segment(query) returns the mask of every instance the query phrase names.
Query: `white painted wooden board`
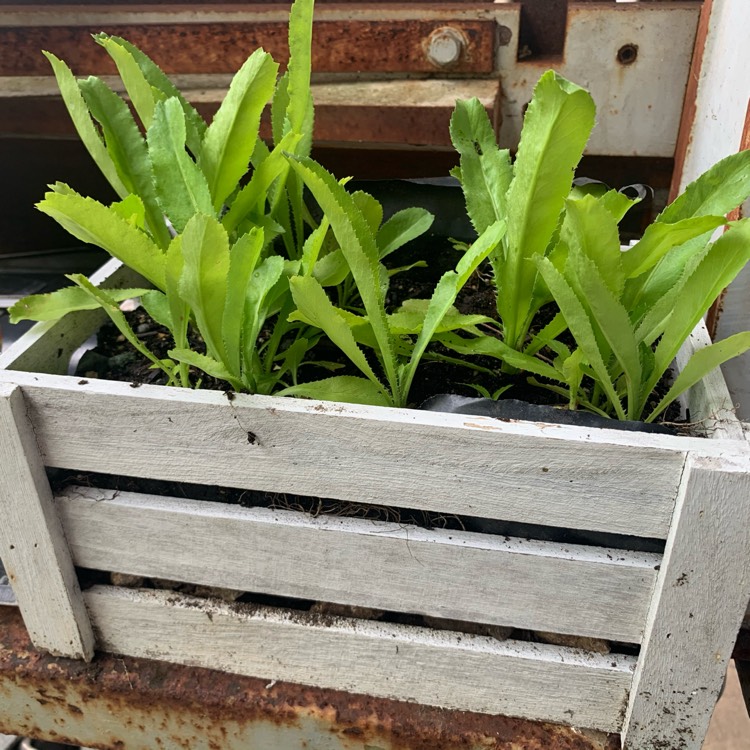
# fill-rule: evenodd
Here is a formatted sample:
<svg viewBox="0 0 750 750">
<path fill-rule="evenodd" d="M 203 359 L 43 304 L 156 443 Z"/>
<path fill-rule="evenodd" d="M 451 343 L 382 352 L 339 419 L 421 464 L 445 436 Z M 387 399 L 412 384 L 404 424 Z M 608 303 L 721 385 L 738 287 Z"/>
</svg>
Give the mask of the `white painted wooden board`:
<svg viewBox="0 0 750 750">
<path fill-rule="evenodd" d="M 22 384 L 46 466 L 308 495 L 539 524 L 665 538 L 687 449 L 701 449 L 720 455 L 738 449 L 735 443 L 520 422 L 507 423 L 488 418 L 256 396 L 237 396 L 231 401 L 221 393 L 194 391 L 44 375 L 0 371 L 0 379 Z M 749 450 L 744 440 L 738 448 Z"/>
<path fill-rule="evenodd" d="M 327 516 L 312 518 L 308 514 L 78 487 L 70 487 L 56 498 L 75 565 L 79 566 L 246 591 L 428 615 L 436 617 L 632 642 L 640 641 L 661 555 L 539 542 L 458 531 L 430 530 L 400 524 Z"/>
<path fill-rule="evenodd" d="M 690 457 L 676 507 L 675 516 L 648 620 L 623 732 L 626 750 L 700 750 L 750 595 L 750 570 L 747 565 L 747 554 L 750 549 L 750 463 L 746 458 L 733 462 L 717 459 Z"/>
<path fill-rule="evenodd" d="M 25 405 L 20 388 L 0 384 L 0 545 L 0 554 L 29 633 L 36 646 L 57 655 L 88 659 L 93 656 L 93 636 L 60 521 L 53 504 L 52 495 L 38 451 L 32 426 L 27 418 Z"/>
<path fill-rule="evenodd" d="M 212 668 L 234 673 L 458 709 L 552 721 L 610 731 L 618 731 L 635 663 L 634 657 L 590 654 L 579 650 L 382 623 L 323 617 L 245 605 L 226 605 L 163 591 L 139 591 L 98 586 L 84 593 L 98 640 L 106 651 L 132 656 Z"/>
</svg>

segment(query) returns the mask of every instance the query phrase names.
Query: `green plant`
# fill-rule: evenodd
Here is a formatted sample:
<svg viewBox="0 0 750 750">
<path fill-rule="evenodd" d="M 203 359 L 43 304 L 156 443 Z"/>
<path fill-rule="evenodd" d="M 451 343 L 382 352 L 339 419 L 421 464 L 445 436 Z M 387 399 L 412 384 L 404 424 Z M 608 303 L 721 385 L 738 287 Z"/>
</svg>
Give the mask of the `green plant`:
<svg viewBox="0 0 750 750">
<path fill-rule="evenodd" d="M 190 385 L 189 364 L 247 391 L 270 392 L 289 371 L 293 376 L 311 339 L 303 337 L 303 326 L 289 324 L 286 314 L 292 307 L 286 278 L 299 268 L 308 223 L 313 224 L 303 200 L 301 180 L 291 171 L 284 153 L 306 156 L 311 148 L 313 109 L 310 88 L 310 54 L 313 0 L 297 0 L 291 10 L 289 29 L 290 60 L 286 73 L 277 80 L 278 66 L 264 50 L 256 50 L 234 76 L 226 96 L 209 125 L 146 54 L 123 39 L 102 34 L 94 36 L 114 60 L 145 135 L 126 102 L 96 76 L 78 82 L 64 62 L 47 52 L 69 113 L 90 154 L 122 200 L 106 206 L 58 182 L 37 206 L 82 241 L 98 245 L 142 276 L 155 290 L 136 289 L 149 313 L 172 332 L 175 346 L 168 359 L 158 360 L 139 343 L 138 349 L 167 373 L 170 384 Z M 78 288 L 25 298 L 11 309 L 12 320 L 46 320 L 72 311 L 101 306 L 130 341 L 137 339 L 118 310 L 122 294 L 94 289 L 83 276 L 72 275 Z M 274 147 L 270 150 L 259 136 L 260 115 L 270 99 Z M 194 321 L 206 344 L 206 354 L 189 350 L 189 321 Z M 262 345 L 257 336 L 267 319 L 274 317 L 274 331 Z M 288 258 L 276 255 L 273 239 L 281 234 Z M 291 332 L 285 353 L 279 354 L 279 344 Z M 241 183 L 252 163 L 251 179 Z"/>
<path fill-rule="evenodd" d="M 312 160 L 290 157 L 291 164 L 323 209 L 357 287 L 366 315 L 359 315 L 332 305 L 320 282 L 310 273 L 290 278 L 290 286 L 297 309 L 291 318 L 319 327 L 365 376 L 337 376 L 288 388 L 283 394 L 396 406 L 407 406 L 409 392 L 417 367 L 429 344 L 438 332 L 472 328 L 488 319 L 483 316 L 462 316 L 453 306 L 456 296 L 471 275 L 497 244 L 505 231 L 504 222 L 496 222 L 488 227 L 462 257 L 455 271 L 446 272 L 438 283 L 430 300 L 410 300 L 394 313 L 388 316 L 384 305 L 389 276 L 381 262 L 384 244 L 382 229 L 378 233 L 377 211 L 363 211 L 361 206 L 372 208 L 374 199 L 369 195 L 367 201 L 349 194 L 335 178 Z M 361 345 L 374 352 L 382 378 L 362 349 Z"/>
<path fill-rule="evenodd" d="M 580 157 L 593 125 L 594 105 L 586 92 L 550 71 L 539 80 L 525 119 L 517 157 L 512 165 L 508 151 L 498 149 L 487 115 L 478 101 L 458 102 L 451 124 L 452 139 L 462 158 L 457 175 L 465 193 L 468 214 L 478 232 L 492 220 L 507 217 L 508 233 L 491 257 L 502 337 L 483 331 L 440 334 L 438 340 L 458 353 L 496 357 L 507 370 L 521 370 L 542 378 L 534 383 L 565 394 L 571 409 L 578 406 L 621 419 L 655 419 L 671 401 L 720 363 L 745 351 L 750 345 L 750 334 L 739 334 L 697 353 L 664 397 L 646 413 L 647 403 L 683 342 L 724 287 L 735 277 L 750 257 L 750 231 L 744 221 L 732 226 L 716 243 L 709 243 L 712 233 L 727 222 L 723 216 L 750 195 L 750 153 L 746 152 L 723 160 L 693 184 L 649 226 L 640 242 L 626 252 L 621 251 L 617 224 L 635 201 L 617 192 L 571 186 L 572 171 Z M 529 334 L 538 311 L 554 299 L 560 311 L 543 329 Z M 572 350 L 558 338 L 568 328 L 577 345 Z"/>
</svg>

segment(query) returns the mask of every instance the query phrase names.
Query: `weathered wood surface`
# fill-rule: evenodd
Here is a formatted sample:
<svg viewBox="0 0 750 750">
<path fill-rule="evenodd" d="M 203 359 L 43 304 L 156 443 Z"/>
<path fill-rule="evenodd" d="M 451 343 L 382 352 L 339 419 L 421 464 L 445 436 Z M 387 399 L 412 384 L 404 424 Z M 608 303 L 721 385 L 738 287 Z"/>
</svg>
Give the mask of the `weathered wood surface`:
<svg viewBox="0 0 750 750">
<path fill-rule="evenodd" d="M 452 619 L 632 642 L 640 641 L 661 555 L 540 542 L 459 531 L 429 530 L 403 524 L 327 516 L 315 518 L 299 512 L 253 508 L 72 486 L 56 498 L 75 564 L 79 566 L 239 590 L 331 602 Z"/>
<path fill-rule="evenodd" d="M 737 417 L 735 406 L 720 368 L 715 368 L 687 392 L 685 400 L 690 412 L 690 420 L 697 423 L 698 429 L 705 430 L 708 437 L 719 439 L 744 440 L 744 433 L 741 423 Z M 712 343 L 704 322 L 700 321 L 675 358 L 675 366 L 678 371 L 682 370 L 694 353 Z"/>
<path fill-rule="evenodd" d="M 195 391 L 45 375 L 0 371 L 0 379 L 22 384 L 46 466 L 312 496 L 538 524 L 665 538 L 687 449 L 696 448 L 722 455 L 737 448 L 737 443 L 522 422 L 504 422 L 488 418 L 257 396 L 226 396 L 217 392 Z"/>
<path fill-rule="evenodd" d="M 157 659 L 277 680 L 338 689 L 450 708 L 553 721 L 609 731 L 618 731 L 635 661 L 634 657 L 590 654 L 579 650 L 382 623 L 323 617 L 256 606 L 226 605 L 163 591 L 138 591 L 96 586 L 85 593 L 98 641 L 107 652 Z M 342 668 L 342 654 L 346 655 L 346 668 Z"/>
<path fill-rule="evenodd" d="M 108 316 L 102 309 L 72 313 L 56 321 L 50 321 L 37 324 L 0 355 L 0 370 L 21 370 L 38 373 L 50 373 L 66 375 L 72 353 L 91 336 Z M 106 263 L 90 277 L 93 284 L 104 288 L 125 288 L 147 286 L 149 285 L 137 274 L 114 259 Z"/>
<path fill-rule="evenodd" d="M 128 39 L 155 60 L 167 73 L 222 73 L 237 71 L 251 52 L 261 46 L 280 62 L 286 62 L 289 54 L 287 40 L 288 8 L 268 6 L 229 6 L 178 11 L 162 9 L 131 9 L 125 4 L 119 7 L 19 9 L 5 12 L 0 30 L 0 59 L 0 75 L 45 75 L 50 67 L 38 50 L 47 49 L 62 57 L 78 75 L 112 73 L 116 70 L 108 56 L 89 36 L 102 30 Z M 467 7 L 462 7 L 410 8 L 364 8 L 353 10 L 344 6 L 316 8 L 312 51 L 313 69 L 318 73 L 344 72 L 361 73 L 434 73 L 443 70 L 428 57 L 430 35 L 448 25 L 457 30 L 465 40 L 459 59 L 449 67 L 451 73 L 490 75 L 495 69 L 495 48 L 501 36 L 497 32 L 496 18 L 518 27 L 518 8 Z M 506 45 L 513 34 L 502 37 Z"/>
<path fill-rule="evenodd" d="M 60 521 L 52 500 L 52 495 L 38 451 L 32 426 L 27 416 L 21 389 L 0 383 L 0 538 L 0 554 L 30 635 L 37 646 L 57 655 L 88 659 L 93 655 L 93 636 Z"/>
<path fill-rule="evenodd" d="M 648 620 L 623 732 L 626 750 L 700 750 L 720 690 L 732 650 L 750 595 L 750 569 L 746 563 L 750 546 L 750 462 L 746 459 L 733 462 L 718 459 L 690 457 L 678 499 L 673 523 Z"/>
</svg>

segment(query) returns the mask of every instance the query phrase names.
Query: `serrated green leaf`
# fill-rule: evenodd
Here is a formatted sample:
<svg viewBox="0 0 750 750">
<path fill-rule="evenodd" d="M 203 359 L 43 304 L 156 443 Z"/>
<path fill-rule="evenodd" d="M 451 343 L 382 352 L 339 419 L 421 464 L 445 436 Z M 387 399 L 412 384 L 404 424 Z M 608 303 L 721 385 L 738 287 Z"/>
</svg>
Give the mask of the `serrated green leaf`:
<svg viewBox="0 0 750 750">
<path fill-rule="evenodd" d="M 716 216 L 725 215 L 745 201 L 750 195 L 750 151 L 746 150 L 727 157 L 716 164 L 687 187 L 684 192 L 657 217 L 656 221 L 662 223 L 675 223 L 681 220 L 698 216 L 712 215 Z"/>
<path fill-rule="evenodd" d="M 461 354 L 475 356 L 488 356 L 506 362 L 511 366 L 521 371 L 527 371 L 552 380 L 562 382 L 560 373 L 553 367 L 536 358 L 517 351 L 508 346 L 500 339 L 486 335 L 474 338 L 464 338 L 454 333 L 437 334 L 435 339 L 451 350 Z"/>
<path fill-rule="evenodd" d="M 106 50 L 115 63 L 129 97 L 145 129 L 150 127 L 153 117 L 156 100 L 153 92 L 153 88 L 143 73 L 131 51 L 115 38 L 102 33 L 94 35 L 94 39 Z"/>
<path fill-rule="evenodd" d="M 105 250 L 147 279 L 159 289 L 164 290 L 164 254 L 145 233 L 141 231 L 120 216 L 116 211 L 90 198 L 85 198 L 75 193 L 63 194 L 48 191 L 44 200 L 37 204 L 37 208 L 54 219 L 70 233 L 81 241 L 93 244 Z"/>
<path fill-rule="evenodd" d="M 536 258 L 537 265 L 556 301 L 576 342 L 596 375 L 597 380 L 607 395 L 619 419 L 625 419 L 625 413 L 616 391 L 609 372 L 600 352 L 595 333 L 585 308 L 565 279 L 550 262 L 547 258 Z"/>
<path fill-rule="evenodd" d="M 156 242 L 164 249 L 168 245 L 170 238 L 156 195 L 152 174 L 152 167 L 145 141 L 126 103 L 102 81 L 94 76 L 80 82 L 81 91 L 92 114 L 102 127 L 108 151 L 115 165 L 121 180 L 129 192 L 137 194 L 143 201 L 149 228 Z"/>
<path fill-rule="evenodd" d="M 729 228 L 711 247 L 708 252 L 684 285 L 675 305 L 655 352 L 654 372 L 649 382 L 649 391 L 653 389 L 661 376 L 670 365 L 678 350 L 713 302 L 750 260 L 750 218 L 730 224 Z"/>
<path fill-rule="evenodd" d="M 559 76 L 553 71 L 548 71 L 539 80 L 526 113 L 514 169 L 514 175 L 507 195 L 508 227 L 506 240 L 507 254 L 502 265 L 498 306 L 506 332 L 506 343 L 516 348 L 521 346 L 531 306 L 537 269 L 534 259 L 544 255 L 558 222 L 558 218 L 570 191 L 574 169 L 580 159 L 594 123 L 595 106 L 588 92 Z"/>
<path fill-rule="evenodd" d="M 418 334 L 422 329 L 427 312 L 430 304 L 430 300 L 424 299 L 410 299 L 405 301 L 399 309 L 388 316 L 389 323 L 392 333 L 398 336 L 410 334 Z M 446 312 L 436 329 L 436 334 L 461 329 L 469 329 L 481 324 L 496 322 L 491 318 L 478 314 L 468 315 L 460 313 L 455 307 L 451 306 Z"/>
<path fill-rule="evenodd" d="M 402 246 L 425 233 L 431 226 L 434 220 L 434 215 L 422 208 L 415 207 L 401 210 L 392 215 L 377 231 L 376 240 L 381 261 Z"/>
<path fill-rule="evenodd" d="M 237 378 L 241 378 L 242 366 L 242 335 L 245 324 L 246 301 L 252 276 L 258 264 L 264 244 L 264 232 L 260 229 L 254 229 L 239 238 L 229 251 L 229 271 L 226 284 L 226 298 L 222 318 L 222 338 L 226 357 L 225 364 L 228 370 Z M 245 343 L 252 346 L 256 343 L 254 339 Z"/>
<path fill-rule="evenodd" d="M 199 163 L 206 177 L 213 200 L 213 207 L 217 212 L 246 173 L 257 141 L 261 113 L 270 99 L 274 89 L 278 67 L 269 54 L 258 48 L 245 62 L 233 78 L 228 91 L 205 134 L 201 147 Z"/>
<path fill-rule="evenodd" d="M 318 400 L 380 406 L 392 406 L 392 402 L 374 383 L 364 378 L 353 376 L 335 376 L 330 378 L 292 386 L 277 392 L 277 396 L 298 396 Z"/>
<path fill-rule="evenodd" d="M 257 339 L 267 315 L 269 306 L 274 303 L 274 292 L 277 285 L 282 285 L 287 295 L 287 279 L 283 276 L 284 268 L 284 260 L 279 256 L 269 256 L 253 272 L 248 287 L 246 296 L 242 339 L 245 356 L 245 369 L 249 372 L 251 365 L 250 350 L 257 346 Z"/>
<path fill-rule="evenodd" d="M 14 303 L 8 310 L 11 324 L 15 324 L 24 320 L 42 321 L 56 320 L 71 312 L 83 310 L 93 310 L 100 306 L 85 290 L 77 286 L 69 286 L 50 293 L 29 295 Z M 119 289 L 107 290 L 110 297 L 118 303 L 128 299 L 140 297 L 150 291 L 139 287 L 130 289 Z"/>
<path fill-rule="evenodd" d="M 129 223 L 139 229 L 145 229 L 145 208 L 141 199 L 135 194 L 131 194 L 122 200 L 110 204 L 110 208 Z M 75 191 L 67 190 L 68 195 Z M 61 192 L 56 189 L 55 192 Z"/>
<path fill-rule="evenodd" d="M 405 399 L 408 393 L 421 357 L 434 336 L 444 316 L 453 305 L 458 294 L 470 277 L 478 267 L 500 243 L 506 231 L 505 221 L 499 220 L 488 227 L 477 239 L 460 259 L 455 270 L 446 272 L 439 281 L 430 300 L 423 324 L 401 382 L 402 397 Z"/>
<path fill-rule="evenodd" d="M 201 143 L 207 127 L 205 121 L 186 99 L 163 71 L 144 53 L 128 41 L 118 36 L 107 37 L 122 47 L 130 53 L 142 72 L 151 87 L 162 94 L 164 99 L 172 97 L 178 98 L 185 114 L 187 131 L 187 145 L 193 155 L 197 160 L 200 156 Z"/>
<path fill-rule="evenodd" d="M 396 403 L 399 387 L 392 341 L 385 312 L 377 245 L 364 217 L 349 193 L 327 171 L 310 159 L 290 157 L 290 163 L 301 177 L 330 221 L 332 229 L 351 271 L 378 344 L 387 379 Z"/>
<path fill-rule="evenodd" d="M 742 354 L 750 349 L 750 332 L 741 332 L 697 351 L 693 355 L 682 370 L 672 386 L 644 421 L 651 422 L 673 401 L 714 369 L 726 361 Z"/>
<path fill-rule="evenodd" d="M 571 258 L 579 256 L 587 258 L 592 262 L 612 294 L 619 299 L 624 287 L 625 277 L 622 267 L 622 260 L 617 223 L 612 214 L 594 196 L 586 196 L 579 200 L 567 200 L 565 216 L 560 237 L 569 249 L 568 263 Z"/>
<path fill-rule="evenodd" d="M 239 192 L 232 202 L 230 209 L 223 219 L 224 227 L 230 232 L 237 228 L 241 221 L 250 215 L 255 221 L 262 214 L 272 186 L 277 179 L 282 179 L 290 167 L 284 153 L 293 149 L 299 140 L 299 135 L 290 132 L 281 141 L 263 160 L 255 169 L 249 182 Z"/>
<path fill-rule="evenodd" d="M 339 347 L 342 351 L 364 375 L 384 392 L 383 388 L 353 336 L 351 329 L 341 311 L 334 307 L 318 282 L 313 277 L 293 277 L 289 282 L 294 301 L 299 311 L 307 321 L 324 331 L 334 344 Z"/>
<path fill-rule="evenodd" d="M 308 237 L 305 241 L 301 260 L 301 275 L 307 276 L 312 275 L 318 262 L 319 256 L 329 229 L 330 224 L 326 217 L 323 217 L 320 224 Z M 343 255 L 341 259 L 344 264 Z"/>
<path fill-rule="evenodd" d="M 311 43 L 313 27 L 313 14 L 314 4 L 313 0 L 295 0 L 290 11 L 288 32 L 290 55 L 288 67 L 288 103 L 287 117 L 293 132 L 303 133 L 307 130 L 312 131 L 310 119 L 311 101 L 310 87 L 311 65 Z"/>
<path fill-rule="evenodd" d="M 182 232 L 190 218 L 197 213 L 212 215 L 213 211 L 211 197 L 207 181 L 197 164 L 191 159 L 186 150 L 186 134 L 184 114 L 179 102 L 175 97 L 162 102 L 157 102 L 154 112 L 152 124 L 147 133 L 148 148 L 153 168 L 153 173 L 159 204 L 177 232 Z"/>
<path fill-rule="evenodd" d="M 148 290 L 141 298 L 141 305 L 151 318 L 158 324 L 165 327 L 172 332 L 174 327 L 169 301 L 167 295 L 157 290 Z"/>
<path fill-rule="evenodd" d="M 52 66 L 63 100 L 81 140 L 101 172 L 119 196 L 124 199 L 131 191 L 126 188 L 121 179 L 114 163 L 92 120 L 91 115 L 79 87 L 78 83 L 67 65 L 50 52 L 44 51 L 43 53 Z"/>
<path fill-rule="evenodd" d="M 634 246 L 622 254 L 622 264 L 628 278 L 634 278 L 653 268 L 670 250 L 707 233 L 719 227 L 727 221 L 723 217 L 711 216 L 698 216 L 691 218 L 685 219 L 672 224 L 662 223 L 654 223 L 648 226 L 641 240 Z"/>
<path fill-rule="evenodd" d="M 228 236 L 222 226 L 215 218 L 197 213 L 188 223 L 183 233 L 181 245 L 183 264 L 179 285 L 180 295 L 192 309 L 198 328 L 206 344 L 208 355 L 219 362 L 226 362 L 227 358 L 222 335 L 222 326 L 230 263 Z"/>
<path fill-rule="evenodd" d="M 134 348 L 150 361 L 156 367 L 163 370 L 168 376 L 171 384 L 173 377 L 173 363 L 157 358 L 135 334 L 128 323 L 124 314 L 120 309 L 116 299 L 109 290 L 101 289 L 95 286 L 84 276 L 80 274 L 71 274 L 66 276 L 94 299 L 107 314 L 121 333 Z"/>
<path fill-rule="evenodd" d="M 233 377 L 226 367 L 220 362 L 209 356 L 204 355 L 189 349 L 179 349 L 175 348 L 168 352 L 169 356 L 178 361 L 196 368 L 217 379 L 227 381 L 235 391 L 244 391 L 244 384 L 240 381 Z"/>
<path fill-rule="evenodd" d="M 627 311 L 610 289 L 593 261 L 582 254 L 577 260 L 578 283 L 584 295 L 594 321 L 608 343 L 626 378 L 628 399 L 627 404 L 628 418 L 633 419 L 640 415 L 641 405 L 639 401 L 642 378 L 641 364 L 638 343 Z"/>
<path fill-rule="evenodd" d="M 498 148 L 494 132 L 485 108 L 476 97 L 466 101 L 458 101 L 451 118 L 450 131 L 452 141 L 461 158 L 460 179 L 465 196 L 468 214 L 476 231 L 480 234 L 498 219 L 505 219 L 507 215 L 507 202 L 506 195 L 513 173 L 508 150 Z"/>
<path fill-rule="evenodd" d="M 599 198 L 599 202 L 608 210 L 618 224 L 632 207 L 640 202 L 640 198 L 632 199 L 620 191 L 614 190 L 609 190 Z"/>
<path fill-rule="evenodd" d="M 372 234 L 376 235 L 382 222 L 383 216 L 383 208 L 379 201 L 371 195 L 363 191 L 355 191 L 350 194 L 352 200 L 359 210 L 364 218 Z"/>
</svg>

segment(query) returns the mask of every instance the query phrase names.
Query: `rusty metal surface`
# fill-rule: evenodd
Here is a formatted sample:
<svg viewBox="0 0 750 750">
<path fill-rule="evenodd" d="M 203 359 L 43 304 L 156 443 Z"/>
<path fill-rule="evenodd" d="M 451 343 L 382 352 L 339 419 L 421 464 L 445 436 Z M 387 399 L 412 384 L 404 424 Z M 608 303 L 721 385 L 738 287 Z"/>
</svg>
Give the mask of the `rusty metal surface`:
<svg viewBox="0 0 750 750">
<path fill-rule="evenodd" d="M 115 67 L 105 51 L 91 40 L 90 35 L 103 30 L 128 39 L 149 55 L 168 73 L 229 73 L 237 70 L 251 52 L 261 46 L 279 62 L 288 60 L 287 20 L 254 22 L 232 20 L 230 15 L 226 21 L 183 23 L 111 24 L 104 17 L 89 25 L 52 26 L 40 25 L 2 26 L 0 21 L 0 76 L 18 76 L 49 75 L 49 65 L 39 50 L 48 50 L 65 60 L 78 75 L 116 73 Z M 366 20 L 346 19 L 316 21 L 314 29 L 313 64 L 315 72 L 398 73 L 435 73 L 444 69 L 429 58 L 429 42 L 431 35 L 447 26 L 459 30 L 465 41 L 460 57 L 449 66 L 452 73 L 490 74 L 493 70 L 496 33 L 495 20 L 476 20 L 461 18 L 432 20 L 428 14 L 427 19 Z"/>
<path fill-rule="evenodd" d="M 117 750 L 152 750 L 156 748 L 188 748 L 192 750 L 227 750 L 231 748 L 256 748 L 328 750 L 582 750 L 615 750 L 620 746 L 618 737 L 522 720 L 451 711 L 379 699 L 231 675 L 210 670 L 175 666 L 161 662 L 99 654 L 91 664 L 46 656 L 31 646 L 17 610 L 0 608 L 0 731 Z"/>
</svg>

